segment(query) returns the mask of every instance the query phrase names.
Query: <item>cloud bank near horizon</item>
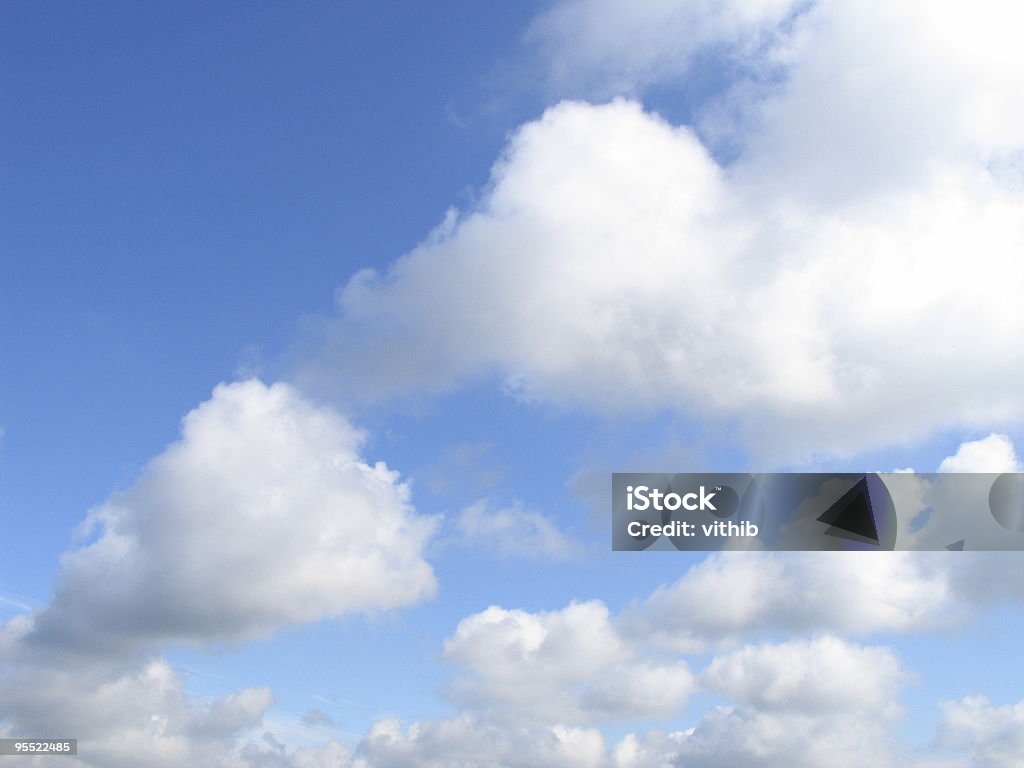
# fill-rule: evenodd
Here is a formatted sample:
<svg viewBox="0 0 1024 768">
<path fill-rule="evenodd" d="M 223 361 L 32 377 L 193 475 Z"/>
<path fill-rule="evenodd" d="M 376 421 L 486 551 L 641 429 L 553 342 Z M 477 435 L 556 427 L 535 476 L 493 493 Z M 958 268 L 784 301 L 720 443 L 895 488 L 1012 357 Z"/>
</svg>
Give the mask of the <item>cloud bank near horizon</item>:
<svg viewBox="0 0 1024 768">
<path fill-rule="evenodd" d="M 898 700 L 913 671 L 893 648 L 871 643 L 884 635 L 947 631 L 1000 600 L 1024 601 L 1024 586 L 998 558 L 959 553 L 955 562 L 932 553 L 716 554 L 616 614 L 600 600 L 573 602 L 559 609 L 530 611 L 496 605 L 462 618 L 439 650 L 452 673 L 441 695 L 457 709 L 451 717 L 411 722 L 380 718 L 352 748 L 335 740 L 291 749 L 274 736 L 273 691 L 265 686 L 240 689 L 211 700 L 194 696 L 160 652 L 177 644 L 232 644 L 285 626 L 352 612 L 389 610 L 432 595 L 435 580 L 421 552 L 436 522 L 416 514 L 396 472 L 363 462 L 357 450 L 363 435 L 338 414 L 308 402 L 289 386 L 248 381 L 223 386 L 183 420 L 182 438 L 149 463 L 136 483 L 87 517 L 85 528 L 99 527 L 94 539 L 64 556 L 53 602 L 0 625 L 0 711 L 7 712 L 3 735 L 60 727 L 88 741 L 88 754 L 68 763 L 83 768 L 129 768 L 143 750 L 151 768 L 196 763 L 223 768 L 363 768 L 533 766 L 557 768 L 666 768 L 670 766 L 788 766 L 908 764 L 891 741 L 900 716 Z M 953 755 L 1001 756 L 1016 732 L 1019 705 L 999 706 L 977 696 L 941 704 L 938 742 Z M 349 572 L 361 574 L 382 558 L 408 564 L 403 591 L 367 591 L 361 578 L 344 585 Z M 963 444 L 950 460 L 1002 462 L 1014 449 L 1004 435 Z M 696 716 L 690 729 L 665 732 L 656 724 L 676 721 L 696 693 L 711 694 L 726 702 Z M 290 534 L 303 547 L 321 547 L 333 566 L 304 569 L 287 557 Z M 283 603 L 274 591 L 238 581 L 238 568 L 255 569 L 295 586 Z M 225 532 L 261 525 L 275 538 L 275 547 Z M 628 735 L 608 742 L 603 727 L 626 723 Z M 206 606 L 230 610 L 216 622 L 200 621 Z M 198 549 L 172 570 L 182 540 Z M 379 525 L 404 535 L 377 537 Z M 497 509 L 503 527 L 513 512 Z M 188 580 L 205 573 L 203 589 Z M 215 511 L 201 500 L 218 498 Z M 154 539 L 150 527 L 168 534 Z"/>
</svg>

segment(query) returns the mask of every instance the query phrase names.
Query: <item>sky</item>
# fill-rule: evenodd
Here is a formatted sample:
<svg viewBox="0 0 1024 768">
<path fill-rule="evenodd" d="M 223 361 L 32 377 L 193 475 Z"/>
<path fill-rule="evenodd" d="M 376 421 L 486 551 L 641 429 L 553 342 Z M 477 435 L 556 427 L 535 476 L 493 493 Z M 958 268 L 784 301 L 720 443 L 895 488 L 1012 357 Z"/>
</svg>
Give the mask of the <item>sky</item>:
<svg viewBox="0 0 1024 768">
<path fill-rule="evenodd" d="M 112 768 L 200 765 L 216 768 L 695 768 L 896 766 L 947 768 L 1024 766 L 1024 665 L 1019 663 L 1024 574 L 1018 553 L 611 553 L 609 544 L 611 471 L 1024 471 L 1024 53 L 1017 38 L 1024 12 L 999 2 L 832 0 L 554 0 L 518 3 L 252 3 L 4 2 L 0 17 L 0 737 L 79 738 L 77 758 L 2 758 L 14 764 Z"/>
</svg>

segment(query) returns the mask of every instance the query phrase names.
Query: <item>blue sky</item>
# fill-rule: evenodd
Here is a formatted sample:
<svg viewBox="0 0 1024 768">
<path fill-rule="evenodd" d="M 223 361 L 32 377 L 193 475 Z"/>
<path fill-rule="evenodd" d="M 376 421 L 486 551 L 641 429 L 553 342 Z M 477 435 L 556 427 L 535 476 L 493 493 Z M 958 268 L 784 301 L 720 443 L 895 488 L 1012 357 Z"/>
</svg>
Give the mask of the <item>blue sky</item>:
<svg viewBox="0 0 1024 768">
<path fill-rule="evenodd" d="M 15 4 L 4 9 L 4 235 L 7 278 L 3 281 L 4 355 L 5 501 L 20 537 L 33 537 L 33 546 L 63 548 L 69 524 L 114 487 L 130 480 L 144 461 L 176 436 L 179 416 L 208 395 L 212 385 L 259 361 L 275 368 L 302 315 L 329 308 L 333 286 L 362 266 L 384 263 L 416 243 L 450 204 L 484 176 L 506 128 L 480 115 L 483 92 L 476 73 L 489 66 L 506 20 L 466 8 L 449 16 L 408 9 L 393 14 L 354 5 L 318 4 L 299 10 L 270 4 L 254 9 L 205 4 L 141 11 L 117 4 L 91 6 Z M 461 130 L 446 114 L 466 108 L 478 114 L 474 130 Z M 43 479 L 56 463 L 67 468 L 59 484 Z"/>
<path fill-rule="evenodd" d="M 1024 589 L 1015 555 L 863 559 L 608 552 L 608 489 L 611 471 L 896 468 L 1020 471 L 1024 246 L 1024 113 L 1017 104 L 1024 64 L 1010 30 L 1020 14 L 986 2 L 973 7 L 739 0 L 721 4 L 563 0 L 551 3 L 175 3 L 6 3 L 0 11 L 0 361 L 0 679 L 0 736 L 65 727 L 83 743 L 80 765 L 351 766 L 717 766 L 828 765 L 1019 766 L 1024 749 L 1024 676 L 1013 660 Z M 72 674 L 81 690 L 50 684 Z"/>
</svg>

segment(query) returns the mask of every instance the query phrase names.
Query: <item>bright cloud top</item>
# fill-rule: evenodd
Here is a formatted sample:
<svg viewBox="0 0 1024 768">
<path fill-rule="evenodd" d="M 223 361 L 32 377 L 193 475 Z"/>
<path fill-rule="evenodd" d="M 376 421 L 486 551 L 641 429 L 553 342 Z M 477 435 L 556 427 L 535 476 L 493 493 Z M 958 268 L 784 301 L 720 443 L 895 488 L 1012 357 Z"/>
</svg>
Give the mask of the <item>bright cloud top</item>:
<svg viewBox="0 0 1024 768">
<path fill-rule="evenodd" d="M 211 398 L 184 417 L 181 438 L 150 462 L 132 488 L 114 495 L 88 517 L 80 534 L 97 538 L 63 556 L 53 601 L 41 610 L 21 614 L 0 627 L 0 734 L 70 732 L 83 739 L 89 754 L 71 765 L 119 768 L 143 764 L 157 768 L 194 764 L 233 768 L 284 764 L 304 768 L 335 764 L 349 753 L 337 745 L 290 753 L 283 764 L 273 749 L 251 743 L 238 753 L 239 740 L 260 724 L 274 697 L 269 687 L 245 688 L 209 702 L 188 694 L 181 678 L 158 653 L 165 642 L 228 643 L 273 632 L 278 627 L 359 612 L 373 613 L 432 597 L 437 586 L 433 571 L 422 555 L 437 522 L 413 512 L 407 486 L 382 463 L 368 465 L 358 453 L 363 435 L 336 412 L 310 403 L 289 386 L 253 380 L 217 386 Z"/>
<path fill-rule="evenodd" d="M 948 562 L 924 553 L 873 553 L 732 553 L 711 555 L 672 584 L 658 588 L 650 597 L 633 607 L 624 620 L 630 633 L 681 651 L 733 643 L 741 638 L 766 633 L 793 633 L 825 631 L 866 636 L 880 632 L 921 631 L 948 626 L 965 611 L 966 589 Z M 708 601 L 707 594 L 719 594 L 718 600 Z"/>
<path fill-rule="evenodd" d="M 324 324 L 324 352 L 306 375 L 364 395 L 450 388 L 475 377 L 498 375 L 520 397 L 620 413 L 667 409 L 716 421 L 738 421 L 751 447 L 778 457 L 849 453 L 896 441 L 922 438 L 937 428 L 1016 421 L 1024 416 L 1024 350 L 1006 341 L 1024 335 L 1024 175 L 1024 110 L 1014 95 L 1024 90 L 1024 54 L 1009 35 L 1003 6 L 920 3 L 898 5 L 837 2 L 815 6 L 774 29 L 772 46 L 737 47 L 751 62 L 783 73 L 769 82 L 741 81 L 702 108 L 707 121 L 723 110 L 732 117 L 700 131 L 670 124 L 633 102 L 562 103 L 514 133 L 477 208 L 448 218 L 427 240 L 382 273 L 360 272 L 339 292 L 337 317 Z M 740 148 L 737 160 L 723 166 L 708 150 L 726 137 Z M 704 5 L 686 5 L 688 15 L 711 13 Z"/>
<path fill-rule="evenodd" d="M 686 664 L 674 660 L 663 664 L 646 660 L 618 634 L 606 607 L 598 601 L 575 603 L 559 611 L 536 613 L 493 607 L 462 620 L 444 648 L 444 659 L 459 664 L 467 672 L 456 679 L 451 695 L 488 715 L 520 722 L 580 723 L 672 714 L 692 691 L 693 678 Z"/>
<path fill-rule="evenodd" d="M 939 468 L 939 472 L 977 472 L 988 473 L 1019 472 L 1024 471 L 1024 466 L 1018 458 L 1012 443 L 1006 435 L 991 434 L 986 438 L 961 444 L 955 454 L 943 460 Z"/>
<path fill-rule="evenodd" d="M 435 527 L 434 520 L 416 515 L 410 506 L 408 488 L 382 463 L 370 466 L 358 455 L 362 434 L 335 412 L 312 405 L 286 384 L 267 386 L 255 380 L 216 387 L 212 397 L 183 418 L 182 438 L 150 462 L 132 488 L 116 494 L 90 515 L 85 532 L 98 527 L 98 539 L 64 555 L 54 602 L 36 617 L 36 636 L 79 647 L 144 640 L 222 641 L 267 634 L 283 625 L 397 607 L 433 596 L 436 585 L 432 567 L 423 559 L 423 549 Z"/>
</svg>

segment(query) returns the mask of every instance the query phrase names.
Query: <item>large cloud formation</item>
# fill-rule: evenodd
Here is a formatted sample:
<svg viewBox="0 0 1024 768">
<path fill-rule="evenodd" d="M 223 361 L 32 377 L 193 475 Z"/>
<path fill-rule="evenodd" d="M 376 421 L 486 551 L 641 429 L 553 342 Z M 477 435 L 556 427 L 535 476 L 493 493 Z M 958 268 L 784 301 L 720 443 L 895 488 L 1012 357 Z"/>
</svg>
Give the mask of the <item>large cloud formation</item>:
<svg viewBox="0 0 1024 768">
<path fill-rule="evenodd" d="M 182 438 L 151 461 L 133 487 L 115 494 L 89 516 L 84 534 L 98 527 L 97 538 L 64 556 L 53 603 L 35 617 L 35 642 L 63 641 L 75 647 L 159 640 L 224 641 L 268 634 L 279 626 L 402 606 L 434 595 L 435 575 L 422 554 L 436 521 L 413 513 L 407 487 L 382 463 L 370 466 L 358 455 L 362 434 L 335 412 L 311 404 L 288 385 L 251 381 L 217 386 L 211 398 L 183 418 Z"/>
<path fill-rule="evenodd" d="M 258 725 L 273 701 L 272 691 L 265 687 L 242 689 L 210 702 L 188 695 L 181 678 L 165 660 L 156 659 L 138 664 L 115 660 L 90 663 L 57 658 L 41 658 L 24 648 L 19 651 L 0 648 L 0 736 L 24 738 L 28 734 L 62 734 L 80 739 L 80 758 L 40 758 L 37 764 L 95 768 L 170 768 L 183 765 L 226 766 L 235 749 L 239 735 Z"/>
<path fill-rule="evenodd" d="M 181 438 L 149 463 L 133 486 L 114 495 L 88 517 L 81 533 L 93 539 L 64 555 L 52 603 L 0 625 L 0 736 L 72 734 L 83 742 L 80 759 L 60 758 L 61 764 L 106 768 L 161 768 L 188 765 L 234 768 L 272 764 L 278 755 L 257 745 L 238 751 L 239 740 L 260 724 L 274 697 L 266 687 L 242 689 L 210 702 L 188 694 L 179 674 L 159 655 L 165 643 L 228 643 L 268 634 L 280 627 L 359 612 L 374 613 L 432 597 L 437 586 L 433 571 L 422 555 L 437 522 L 412 510 L 407 486 L 382 463 L 368 465 L 359 454 L 363 435 L 335 411 L 312 404 L 290 386 L 253 380 L 218 386 L 210 399 L 184 417 Z M 323 750 L 289 753 L 289 766 L 335 766 L 347 750 L 331 744 Z"/>
<path fill-rule="evenodd" d="M 736 76 L 696 109 L 693 127 L 673 125 L 632 101 L 562 103 L 514 133 L 477 208 L 450 216 L 425 242 L 382 274 L 359 273 L 339 293 L 337 316 L 324 324 L 325 351 L 307 373 L 364 394 L 448 389 L 474 377 L 498 375 L 519 396 L 613 413 L 667 409 L 740 425 L 751 445 L 765 450 L 849 452 L 955 425 L 1014 421 L 1024 415 L 1024 350 L 1008 343 L 1024 331 L 1024 182 L 1024 55 L 1016 39 L 1022 12 L 1000 3 L 746 0 L 636 3 L 566 0 L 537 21 L 530 33 L 547 57 L 552 87 L 634 94 L 683 76 L 703 56 L 723 56 Z M 422 551 L 435 525 L 411 511 L 406 488 L 392 471 L 360 457 L 358 430 L 286 386 L 247 382 L 222 387 L 185 420 L 182 439 L 150 463 L 137 483 L 92 514 L 90 538 L 64 559 L 53 604 L 0 626 L 0 735 L 11 736 L 64 724 L 88 742 L 89 753 L 60 764 L 93 768 L 199 765 L 221 768 L 707 768 L 913 765 L 889 740 L 906 671 L 893 650 L 836 637 L 942 629 L 988 600 L 1024 596 L 1024 581 L 996 558 L 905 556 L 842 558 L 716 555 L 616 616 L 597 600 L 540 612 L 496 605 L 460 621 L 441 651 L 455 671 L 446 693 L 458 710 L 451 716 L 405 724 L 384 718 L 351 750 L 337 743 L 293 750 L 257 732 L 274 694 L 255 686 L 207 702 L 188 695 L 179 676 L 158 656 L 159 644 L 233 642 L 270 633 L 282 625 L 403 605 L 432 595 L 435 579 Z M 945 704 L 937 744 L 958 754 L 941 765 L 1018 766 L 1024 709 L 974 696 Z M 997 436 L 958 450 L 946 470 L 1018 465 L 1011 445 Z M 723 702 L 690 719 L 679 710 L 694 691 Z M 646 722 L 611 744 L 600 727 L 636 717 Z"/>
<path fill-rule="evenodd" d="M 494 608 L 464 620 L 446 646 L 446 657 L 466 664 L 480 676 L 483 658 L 494 660 L 497 671 L 484 673 L 487 679 L 469 708 L 450 718 L 418 722 L 405 727 L 395 720 L 381 720 L 365 735 L 350 765 L 368 768 L 542 766 L 546 768 L 648 768 L 732 766 L 846 766 L 894 764 L 888 729 L 899 712 L 895 704 L 905 673 L 889 649 L 854 644 L 826 635 L 811 640 L 751 645 L 714 658 L 694 682 L 679 664 L 668 664 L 657 674 L 643 674 L 636 664 L 608 670 L 609 652 L 621 657 L 624 641 L 612 638 L 606 610 L 601 604 L 573 604 L 561 611 L 537 614 Z M 732 703 L 711 709 L 689 729 L 669 732 L 648 730 L 631 733 L 611 745 L 594 725 L 617 716 L 669 716 L 695 682 L 700 689 L 726 698 Z M 636 696 L 609 688 L 619 706 L 611 714 L 601 702 L 576 695 L 577 675 L 585 670 L 587 685 L 599 685 L 616 677 L 637 682 Z M 589 726 L 580 722 L 580 704 L 594 722 Z M 473 642 L 467 659 L 452 651 Z"/>
<path fill-rule="evenodd" d="M 1009 30 L 1019 12 L 1000 3 L 890 3 L 838 0 L 785 10 L 785 3 L 658 4 L 616 27 L 613 3 L 561 5 L 558 14 L 586 14 L 586 25 L 543 23 L 569 57 L 601 45 L 610 61 L 638 29 L 652 31 L 668 15 L 712 19 L 695 27 L 701 45 L 742 63 L 734 80 L 697 108 L 697 127 L 672 125 L 634 101 L 564 102 L 513 133 L 477 208 L 450 216 L 429 238 L 382 273 L 360 272 L 339 292 L 337 316 L 323 323 L 324 351 L 305 374 L 363 395 L 450 388 L 477 376 L 499 376 L 516 395 L 605 413 L 668 410 L 739 426 L 750 447 L 775 457 L 849 453 L 892 442 L 922 438 L 937 428 L 1017 422 L 1024 414 L 1024 347 L 1007 342 L 1024 334 L 1024 106 L 1024 53 Z M 715 153 L 732 146 L 729 163 Z"/>
</svg>

